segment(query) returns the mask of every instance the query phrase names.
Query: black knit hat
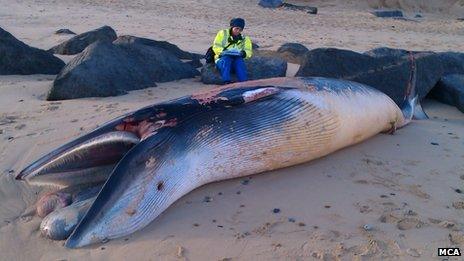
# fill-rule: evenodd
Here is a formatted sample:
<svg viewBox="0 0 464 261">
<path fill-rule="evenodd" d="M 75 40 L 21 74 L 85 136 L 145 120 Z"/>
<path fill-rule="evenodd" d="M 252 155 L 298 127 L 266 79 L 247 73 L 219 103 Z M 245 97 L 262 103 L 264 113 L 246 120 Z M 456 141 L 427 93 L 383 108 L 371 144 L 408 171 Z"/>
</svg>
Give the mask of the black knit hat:
<svg viewBox="0 0 464 261">
<path fill-rule="evenodd" d="M 230 27 L 239 27 L 243 29 L 244 29 L 245 25 L 245 20 L 242 18 L 233 18 L 230 22 Z"/>
</svg>

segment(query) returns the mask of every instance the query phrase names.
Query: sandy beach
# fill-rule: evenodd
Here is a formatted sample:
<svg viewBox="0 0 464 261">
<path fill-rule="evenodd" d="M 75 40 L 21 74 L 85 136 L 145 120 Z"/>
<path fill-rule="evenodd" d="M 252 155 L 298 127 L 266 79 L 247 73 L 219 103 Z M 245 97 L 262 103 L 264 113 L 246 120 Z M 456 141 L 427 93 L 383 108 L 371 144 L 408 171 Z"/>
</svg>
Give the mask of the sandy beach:
<svg viewBox="0 0 464 261">
<path fill-rule="evenodd" d="M 13 180 L 15 174 L 38 157 L 116 117 L 141 107 L 214 87 L 202 84 L 198 78 L 161 83 L 156 87 L 131 92 L 122 96 L 102 98 L 90 98 L 50 102 L 45 99 L 55 75 L 0 76 L 0 260 L 331 260 L 438 260 L 437 247 L 459 247 L 464 251 L 464 123 L 464 114 L 456 108 L 426 99 L 422 104 L 431 119 L 414 122 L 392 135 L 380 134 L 357 145 L 343 149 L 320 159 L 300 165 L 252 176 L 248 179 L 235 179 L 206 185 L 181 198 L 147 227 L 131 235 L 102 244 L 74 250 L 63 247 L 63 241 L 49 241 L 40 235 L 39 227 L 41 219 L 34 214 L 34 203 L 46 190 Z M 460 9 L 452 5 L 447 9 L 411 7 L 405 11 L 410 18 L 420 11 L 423 17 L 417 21 L 382 19 L 370 14 L 374 1 L 291 1 L 296 4 L 308 4 L 320 8 L 317 15 L 281 9 L 265 9 L 258 6 L 256 1 L 185 1 L 56 0 L 0 0 L 0 26 L 25 43 L 38 48 L 47 49 L 71 37 L 53 34 L 58 29 L 65 28 L 81 33 L 109 24 L 120 35 L 130 35 L 168 41 L 189 52 L 204 53 L 218 30 L 226 28 L 231 17 L 242 16 L 247 22 L 245 33 L 264 50 L 275 50 L 285 42 L 298 42 L 311 49 L 321 47 L 336 47 L 360 52 L 383 46 L 422 51 L 464 51 L 464 22 L 457 20 Z M 299 66 L 291 64 L 287 76 L 294 75 Z M 59 55 L 66 63 L 73 57 Z M 205 197 L 210 197 L 212 202 L 205 202 Z"/>
</svg>

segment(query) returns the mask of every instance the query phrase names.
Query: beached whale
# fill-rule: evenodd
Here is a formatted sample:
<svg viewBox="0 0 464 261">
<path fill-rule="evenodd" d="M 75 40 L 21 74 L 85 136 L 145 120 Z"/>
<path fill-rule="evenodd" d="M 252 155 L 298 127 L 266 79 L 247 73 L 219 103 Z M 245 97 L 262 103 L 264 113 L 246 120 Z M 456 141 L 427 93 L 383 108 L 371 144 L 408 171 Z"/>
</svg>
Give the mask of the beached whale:
<svg viewBox="0 0 464 261">
<path fill-rule="evenodd" d="M 116 119 L 42 157 L 18 174 L 17 179 L 26 180 L 33 184 L 55 184 L 66 186 L 104 179 L 109 175 L 105 168 L 115 165 L 106 182 L 91 206 L 65 243 L 66 247 L 75 248 L 116 238 L 132 233 L 146 226 L 179 198 L 196 188 L 211 182 L 250 175 L 310 161 L 364 140 L 381 132 L 390 132 L 409 123 L 414 115 L 424 117 L 413 88 L 408 88 L 406 99 L 401 109 L 386 95 L 365 85 L 349 81 L 321 78 L 274 78 L 226 85 L 209 91 L 146 107 Z M 87 177 L 97 168 L 102 168 L 105 175 Z"/>
</svg>

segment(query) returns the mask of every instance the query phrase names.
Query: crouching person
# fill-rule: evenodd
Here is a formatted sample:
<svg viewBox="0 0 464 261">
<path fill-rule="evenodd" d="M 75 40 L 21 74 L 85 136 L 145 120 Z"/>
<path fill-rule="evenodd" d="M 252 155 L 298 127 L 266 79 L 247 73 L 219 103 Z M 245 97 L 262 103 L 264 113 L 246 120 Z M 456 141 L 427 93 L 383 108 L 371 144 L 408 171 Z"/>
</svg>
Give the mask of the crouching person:
<svg viewBox="0 0 464 261">
<path fill-rule="evenodd" d="M 248 36 L 243 36 L 242 33 L 245 26 L 245 21 L 241 18 L 235 18 L 230 21 L 230 28 L 219 31 L 216 36 L 213 43 L 213 50 L 215 54 L 215 64 L 221 75 L 223 84 L 231 83 L 231 72 L 234 72 L 240 82 L 248 80 L 246 68 L 244 61 L 244 59 L 249 59 L 252 55 L 252 42 Z"/>
</svg>

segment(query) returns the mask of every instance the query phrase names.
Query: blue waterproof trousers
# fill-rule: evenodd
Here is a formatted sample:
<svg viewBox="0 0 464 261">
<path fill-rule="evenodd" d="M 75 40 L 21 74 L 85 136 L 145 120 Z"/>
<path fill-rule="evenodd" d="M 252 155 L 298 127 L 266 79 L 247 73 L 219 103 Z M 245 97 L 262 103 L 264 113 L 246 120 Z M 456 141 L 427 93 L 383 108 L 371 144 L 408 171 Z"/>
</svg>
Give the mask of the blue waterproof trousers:
<svg viewBox="0 0 464 261">
<path fill-rule="evenodd" d="M 246 67 L 244 61 L 242 57 L 224 56 L 220 58 L 216 61 L 216 66 L 220 73 L 222 78 L 223 82 L 230 82 L 231 80 L 230 73 L 233 72 L 236 74 L 238 81 L 242 82 L 243 81 L 247 81 L 247 76 Z"/>
</svg>

